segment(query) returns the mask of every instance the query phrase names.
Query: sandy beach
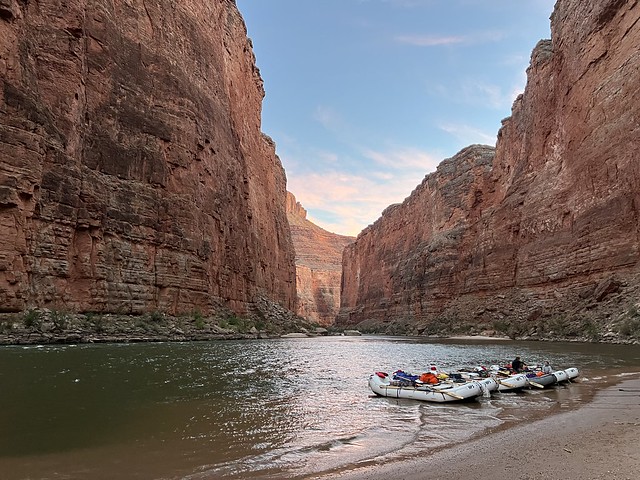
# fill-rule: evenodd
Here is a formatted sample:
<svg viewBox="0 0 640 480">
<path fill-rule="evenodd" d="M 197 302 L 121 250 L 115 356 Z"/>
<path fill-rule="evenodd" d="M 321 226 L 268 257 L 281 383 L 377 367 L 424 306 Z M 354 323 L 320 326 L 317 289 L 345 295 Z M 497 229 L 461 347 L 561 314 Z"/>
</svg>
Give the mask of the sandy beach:
<svg viewBox="0 0 640 480">
<path fill-rule="evenodd" d="M 540 420 L 493 433 L 421 458 L 397 463 L 369 466 L 331 476 L 341 480 L 422 480 L 435 479 L 458 480 L 480 479 L 503 480 L 637 480 L 640 476 L 640 376 L 634 375 L 598 392 L 592 401 L 578 409 L 560 413 Z"/>
</svg>

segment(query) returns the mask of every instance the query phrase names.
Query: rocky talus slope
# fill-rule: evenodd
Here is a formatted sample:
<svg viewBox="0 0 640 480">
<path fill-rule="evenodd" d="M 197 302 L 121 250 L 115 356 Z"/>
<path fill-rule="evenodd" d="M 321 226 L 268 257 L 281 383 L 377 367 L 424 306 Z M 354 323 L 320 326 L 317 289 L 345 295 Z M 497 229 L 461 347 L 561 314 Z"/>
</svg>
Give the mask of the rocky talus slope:
<svg viewBox="0 0 640 480">
<path fill-rule="evenodd" d="M 240 314 L 265 303 L 295 311 L 295 257 L 285 211 L 286 177 L 271 140 L 260 132 L 261 108 L 264 91 L 245 26 L 233 0 L 193 1 L 71 0 L 67 2 L 0 0 L 0 283 L 0 310 L 17 311 L 33 306 L 76 312 L 109 312 L 138 314 L 155 311 L 177 314 L 197 311 L 205 314 L 224 307 Z"/>
<path fill-rule="evenodd" d="M 640 56 L 640 2 L 633 0 L 610 0 L 595 2 L 559 0 L 551 19 L 552 39 L 539 42 L 532 54 L 526 90 L 513 104 L 512 115 L 503 121 L 495 148 L 473 145 L 442 163 L 402 204 L 389 207 L 377 222 L 361 233 L 345 253 L 339 324 L 381 331 L 421 333 L 506 333 L 514 337 L 608 339 L 640 338 L 639 290 L 640 280 Z"/>
<path fill-rule="evenodd" d="M 290 225 L 293 242 L 296 253 L 296 280 L 298 300 L 298 308 L 297 313 L 308 321 L 324 326 L 329 326 L 333 324 L 340 308 L 340 293 L 343 251 L 345 246 L 354 241 L 354 237 L 338 235 L 324 230 L 307 219 L 307 212 L 291 193 L 287 193 L 287 217 Z"/>
</svg>

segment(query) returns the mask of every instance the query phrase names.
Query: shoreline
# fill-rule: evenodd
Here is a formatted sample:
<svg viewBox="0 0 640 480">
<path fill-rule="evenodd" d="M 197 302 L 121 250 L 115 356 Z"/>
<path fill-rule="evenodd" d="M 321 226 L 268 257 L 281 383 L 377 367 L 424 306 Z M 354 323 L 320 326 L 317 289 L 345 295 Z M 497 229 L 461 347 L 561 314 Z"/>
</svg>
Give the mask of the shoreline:
<svg viewBox="0 0 640 480">
<path fill-rule="evenodd" d="M 225 310 L 206 316 L 197 311 L 179 316 L 175 316 L 156 311 L 139 315 L 119 313 L 99 313 L 93 312 L 75 313 L 58 310 L 32 308 L 22 312 L 0 312 L 0 345 L 48 345 L 118 343 L 146 343 L 265 339 L 294 337 L 343 336 L 389 336 L 401 338 L 419 338 L 438 341 L 491 342 L 528 341 L 613 344 L 618 345 L 640 345 L 640 339 L 633 335 L 607 335 L 597 339 L 580 336 L 527 336 L 511 337 L 495 332 L 484 332 L 478 335 L 468 334 L 415 335 L 408 332 L 389 335 L 350 329 L 345 327 L 323 326 L 309 323 L 304 319 L 284 310 L 260 315 L 253 313 L 241 316 Z"/>
<path fill-rule="evenodd" d="M 504 480 L 617 480 L 636 479 L 640 469 L 640 372 L 621 376 L 617 383 L 597 391 L 591 401 L 574 410 L 561 412 L 533 421 L 494 431 L 464 443 L 408 460 L 355 468 L 332 474 L 331 478 L 343 480 L 416 480 L 435 479 L 460 480 L 479 479 Z"/>
<path fill-rule="evenodd" d="M 314 327 L 311 332 L 308 328 L 289 329 L 279 332 L 271 332 L 260 330 L 239 331 L 232 329 L 224 329 L 215 324 L 201 329 L 181 322 L 178 327 L 173 323 L 168 322 L 157 324 L 152 323 L 142 317 L 125 317 L 128 324 L 123 328 L 109 328 L 109 332 L 78 328 L 61 331 L 47 330 L 29 331 L 15 327 L 16 323 L 7 329 L 0 328 L 0 346 L 66 345 L 75 344 L 105 344 L 187 342 L 272 339 L 279 338 L 312 338 L 331 336 L 382 336 L 377 334 L 353 333 L 358 331 L 330 332 L 322 327 Z M 592 343 L 614 345 L 639 345 L 639 341 L 635 339 L 610 339 L 606 341 L 594 342 L 581 339 L 559 337 L 542 339 L 534 338 L 511 338 L 503 336 L 463 335 L 440 336 L 383 335 L 400 338 L 419 338 L 440 341 L 510 342 L 525 341 L 551 343 L 559 343 L 563 342 L 587 344 Z M 2 327 L 2 317 L 0 313 L 0 327 Z"/>
<path fill-rule="evenodd" d="M 443 337 L 450 340 L 480 340 L 501 341 L 512 341 L 514 340 L 507 336 L 498 336 L 476 335 L 453 335 L 455 336 Z"/>
</svg>

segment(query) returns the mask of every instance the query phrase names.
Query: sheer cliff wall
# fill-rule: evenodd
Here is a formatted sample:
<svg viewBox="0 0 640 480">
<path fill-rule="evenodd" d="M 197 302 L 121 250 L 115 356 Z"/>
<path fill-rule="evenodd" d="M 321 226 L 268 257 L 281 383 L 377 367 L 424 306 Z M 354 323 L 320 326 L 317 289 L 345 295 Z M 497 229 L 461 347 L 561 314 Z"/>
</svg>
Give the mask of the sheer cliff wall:
<svg viewBox="0 0 640 480">
<path fill-rule="evenodd" d="M 324 326 L 332 326 L 340 309 L 340 295 L 342 264 L 342 253 L 345 246 L 354 241 L 354 237 L 340 235 L 326 231 L 307 219 L 307 212 L 291 193 L 287 195 L 287 217 L 289 222 L 296 255 L 296 267 L 297 311 L 298 315 L 314 323 Z"/>
<path fill-rule="evenodd" d="M 541 41 L 532 53 L 525 93 L 514 102 L 511 116 L 503 121 L 494 153 L 490 147 L 472 146 L 444 162 L 401 204 L 390 207 L 344 251 L 340 324 L 431 334 L 440 330 L 479 331 L 509 326 L 524 335 L 563 329 L 563 321 L 577 318 L 598 330 L 638 302 L 640 229 L 640 50 L 640 3 L 629 0 L 590 2 L 559 0 L 551 19 L 552 41 Z"/>
<path fill-rule="evenodd" d="M 221 306 L 243 313 L 258 298 L 295 310 L 295 275 L 294 252 L 285 212 L 286 178 L 271 140 L 260 132 L 263 87 L 243 21 L 233 0 L 193 1 L 93 0 L 43 1 L 0 0 L 0 309 L 13 312 L 33 305 L 81 311 L 136 313 L 157 310 L 172 313 L 214 310 Z"/>
</svg>

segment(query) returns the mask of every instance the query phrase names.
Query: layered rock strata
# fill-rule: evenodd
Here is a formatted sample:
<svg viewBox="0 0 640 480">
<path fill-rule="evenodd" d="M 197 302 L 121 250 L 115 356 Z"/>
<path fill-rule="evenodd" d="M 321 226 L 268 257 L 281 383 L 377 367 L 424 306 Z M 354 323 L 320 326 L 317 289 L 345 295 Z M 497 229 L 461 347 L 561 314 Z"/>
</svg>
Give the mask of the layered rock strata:
<svg viewBox="0 0 640 480">
<path fill-rule="evenodd" d="M 551 21 L 552 41 L 541 41 L 532 53 L 526 90 L 513 104 L 512 115 L 503 121 L 494 154 L 489 147 L 472 146 L 443 163 L 400 205 L 392 206 L 345 251 L 341 313 L 337 323 L 344 325 L 362 324 L 391 331 L 433 332 L 440 330 L 495 329 L 506 323 L 519 334 L 559 331 L 568 318 L 580 319 L 596 332 L 635 305 L 640 269 L 640 50 L 640 3 L 630 0 L 591 2 L 558 0 Z"/>
<path fill-rule="evenodd" d="M 222 306 L 244 313 L 259 297 L 295 310 L 295 275 L 294 252 L 285 212 L 286 178 L 271 140 L 260 132 L 263 87 L 243 21 L 233 0 L 158 2 L 85 0 L 27 2 L 11 0 L 0 3 L 0 308 L 7 312 L 37 306 L 82 311 L 137 313 L 156 310 L 174 314 L 198 310 L 208 312 Z"/>
<path fill-rule="evenodd" d="M 329 326 L 333 324 L 340 307 L 340 295 L 342 264 L 342 254 L 345 246 L 354 241 L 354 237 L 338 235 L 327 231 L 316 225 L 307 219 L 307 212 L 291 193 L 287 193 L 287 216 L 290 226 L 296 257 L 296 279 L 298 308 L 297 314 L 309 321 L 324 326 Z"/>
</svg>

